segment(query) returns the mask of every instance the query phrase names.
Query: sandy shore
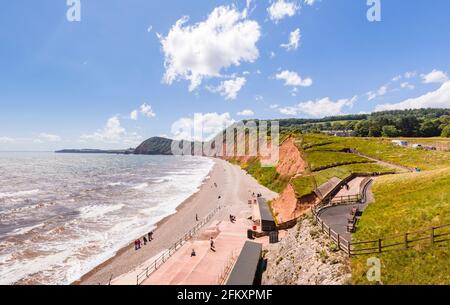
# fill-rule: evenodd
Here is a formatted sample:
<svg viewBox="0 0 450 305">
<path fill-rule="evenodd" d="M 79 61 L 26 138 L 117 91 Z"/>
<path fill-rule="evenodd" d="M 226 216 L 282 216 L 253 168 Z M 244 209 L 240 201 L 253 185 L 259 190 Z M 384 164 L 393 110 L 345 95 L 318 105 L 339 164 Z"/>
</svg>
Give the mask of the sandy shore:
<svg viewBox="0 0 450 305">
<path fill-rule="evenodd" d="M 205 180 L 199 191 L 184 202 L 177 209 L 177 213 L 167 217 L 157 224 L 157 228 L 154 232 L 154 240 L 138 251 L 134 251 L 134 245 L 132 242 L 126 247 L 122 249 L 112 258 L 100 265 L 84 276 L 74 284 L 90 285 L 91 284 L 107 284 L 112 278 L 116 278 L 137 269 L 151 259 L 169 247 L 175 242 L 196 224 L 195 217 L 197 213 L 200 220 L 220 204 L 225 207 L 210 221 L 226 219 L 231 214 L 235 215 L 239 213 L 239 203 L 246 202 L 250 197 L 253 192 L 259 192 L 270 198 L 276 196 L 276 193 L 271 192 L 257 183 L 258 182 L 238 167 L 222 160 L 215 159 L 215 164 L 209 175 L 209 178 Z"/>
</svg>

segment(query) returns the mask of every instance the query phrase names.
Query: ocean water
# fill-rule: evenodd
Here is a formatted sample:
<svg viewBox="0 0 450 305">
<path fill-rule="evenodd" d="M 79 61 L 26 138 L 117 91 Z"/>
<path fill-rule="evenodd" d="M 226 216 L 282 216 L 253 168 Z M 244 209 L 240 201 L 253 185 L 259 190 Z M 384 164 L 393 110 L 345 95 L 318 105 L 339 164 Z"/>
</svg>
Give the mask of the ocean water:
<svg viewBox="0 0 450 305">
<path fill-rule="evenodd" d="M 178 205 L 198 190 L 213 166 L 213 160 L 200 157 L 75 154 L 35 153 L 0 153 L 0 284 L 68 284 L 76 280 L 99 264 L 113 256 L 115 252 L 134 239 L 148 232 L 161 219 L 175 212 Z"/>
</svg>

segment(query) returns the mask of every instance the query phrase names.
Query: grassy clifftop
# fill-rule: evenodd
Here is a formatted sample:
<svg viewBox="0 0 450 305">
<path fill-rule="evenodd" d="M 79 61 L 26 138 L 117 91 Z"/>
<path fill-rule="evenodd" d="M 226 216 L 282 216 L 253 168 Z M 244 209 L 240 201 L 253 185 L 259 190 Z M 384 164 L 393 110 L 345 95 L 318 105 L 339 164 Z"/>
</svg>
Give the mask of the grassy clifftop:
<svg viewBox="0 0 450 305">
<path fill-rule="evenodd" d="M 357 232 L 353 236 L 353 240 L 370 240 L 419 230 L 450 223 L 450 168 L 446 168 L 427 172 L 404 174 L 379 178 L 373 186 L 375 201 L 365 211 L 359 223 Z M 431 247 L 429 239 L 424 241 L 414 245 L 408 250 L 395 251 L 356 257 L 352 258 L 353 281 L 358 284 L 368 283 L 365 276 L 367 270 L 366 259 L 371 256 L 375 256 L 382 260 L 382 281 L 386 284 L 450 284 L 450 242 L 445 242 Z"/>
</svg>

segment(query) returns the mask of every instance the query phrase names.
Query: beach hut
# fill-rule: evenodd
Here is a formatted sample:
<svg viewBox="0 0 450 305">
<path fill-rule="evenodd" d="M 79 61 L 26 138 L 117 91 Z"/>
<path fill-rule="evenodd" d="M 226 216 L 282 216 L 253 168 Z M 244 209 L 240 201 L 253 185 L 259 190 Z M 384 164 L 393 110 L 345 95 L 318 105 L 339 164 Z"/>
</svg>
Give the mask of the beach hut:
<svg viewBox="0 0 450 305">
<path fill-rule="evenodd" d="M 272 231 L 276 230 L 276 226 L 275 221 L 268 205 L 266 199 L 262 197 L 258 197 L 257 200 L 257 207 L 256 212 L 255 219 L 257 223 L 261 228 L 261 231 Z"/>
<path fill-rule="evenodd" d="M 260 270 L 260 266 L 262 250 L 262 244 L 253 242 L 247 240 L 231 272 L 226 285 L 251 285 L 258 284 Z"/>
</svg>

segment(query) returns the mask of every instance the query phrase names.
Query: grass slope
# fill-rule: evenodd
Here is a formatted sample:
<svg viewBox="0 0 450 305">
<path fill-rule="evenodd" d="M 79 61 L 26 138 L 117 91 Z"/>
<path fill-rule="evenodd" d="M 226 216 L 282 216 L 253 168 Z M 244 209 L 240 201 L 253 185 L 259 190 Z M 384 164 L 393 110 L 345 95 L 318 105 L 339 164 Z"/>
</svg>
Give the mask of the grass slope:
<svg viewBox="0 0 450 305">
<path fill-rule="evenodd" d="M 358 230 L 353 236 L 353 241 L 371 240 L 418 230 L 450 223 L 450 168 L 426 172 L 381 177 L 374 183 L 373 190 L 376 199 L 365 211 L 358 225 Z M 380 254 L 365 255 L 352 258 L 352 264 L 353 282 L 357 284 L 368 283 L 365 276 L 367 270 L 366 261 L 368 257 L 375 256 L 382 260 L 382 283 L 387 284 L 450 284 L 450 242 L 445 242 L 432 247 L 429 241 L 425 241 L 416 245 L 412 249 L 388 252 Z"/>
<path fill-rule="evenodd" d="M 302 136 L 303 140 L 301 146 L 308 151 L 327 151 L 325 150 L 339 151 L 346 148 L 354 148 L 364 154 L 381 160 L 393 163 L 412 168 L 417 167 L 423 170 L 432 170 L 444 167 L 450 167 L 450 153 L 442 151 L 432 151 L 400 147 L 391 144 L 391 139 L 381 138 L 345 138 L 335 137 L 319 134 L 307 134 Z M 409 140 L 414 143 L 414 138 Z"/>
<path fill-rule="evenodd" d="M 251 158 L 248 163 L 241 164 L 241 168 L 245 170 L 257 180 L 261 184 L 274 191 L 279 193 L 283 191 L 283 190 L 287 185 L 289 181 L 289 177 L 284 177 L 280 176 L 274 167 L 262 167 L 260 162 L 258 158 Z"/>
</svg>

